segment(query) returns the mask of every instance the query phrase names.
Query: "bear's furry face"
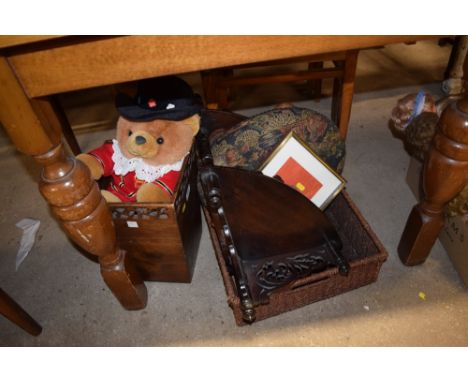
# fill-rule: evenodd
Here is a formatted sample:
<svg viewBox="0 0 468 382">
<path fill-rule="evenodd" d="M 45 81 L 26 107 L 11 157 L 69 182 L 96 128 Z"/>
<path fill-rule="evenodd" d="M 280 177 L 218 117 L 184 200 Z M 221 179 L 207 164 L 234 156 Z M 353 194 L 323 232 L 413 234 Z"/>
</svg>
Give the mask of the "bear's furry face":
<svg viewBox="0 0 468 382">
<path fill-rule="evenodd" d="M 133 122 L 120 117 L 117 123 L 117 139 L 121 150 L 124 156 L 128 158 L 141 157 L 147 163 L 154 166 L 171 164 L 180 161 L 189 152 L 193 138 L 197 133 L 199 128 L 200 118 L 197 114 L 181 121 L 157 120 L 146 122 Z"/>
</svg>

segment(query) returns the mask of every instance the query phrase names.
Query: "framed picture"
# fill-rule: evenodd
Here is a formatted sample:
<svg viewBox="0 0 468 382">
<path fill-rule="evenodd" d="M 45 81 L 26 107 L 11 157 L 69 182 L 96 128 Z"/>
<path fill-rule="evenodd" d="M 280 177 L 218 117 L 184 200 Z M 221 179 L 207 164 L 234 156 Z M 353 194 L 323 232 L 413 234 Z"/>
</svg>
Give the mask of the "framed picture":
<svg viewBox="0 0 468 382">
<path fill-rule="evenodd" d="M 346 181 L 322 160 L 295 134 L 291 132 L 274 151 L 261 167 L 260 170 L 263 174 L 280 180 L 300 192 L 313 202 L 318 207 L 323 210 L 345 186 Z"/>
</svg>

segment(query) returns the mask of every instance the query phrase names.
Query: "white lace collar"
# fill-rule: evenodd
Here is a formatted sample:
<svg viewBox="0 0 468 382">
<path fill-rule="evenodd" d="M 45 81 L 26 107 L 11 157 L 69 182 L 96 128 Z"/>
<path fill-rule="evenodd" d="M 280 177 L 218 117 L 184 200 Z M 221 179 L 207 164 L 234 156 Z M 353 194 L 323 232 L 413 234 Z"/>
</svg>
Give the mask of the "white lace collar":
<svg viewBox="0 0 468 382">
<path fill-rule="evenodd" d="M 116 175 L 121 175 L 123 176 L 130 172 L 135 171 L 136 177 L 137 178 L 146 182 L 150 183 L 171 171 L 178 171 L 181 169 L 183 162 L 183 158 L 178 162 L 171 164 L 155 166 L 145 163 L 143 158 L 128 158 L 123 155 L 121 151 L 117 140 L 113 139 L 113 151 L 112 159 L 114 163 L 114 171 Z"/>
</svg>

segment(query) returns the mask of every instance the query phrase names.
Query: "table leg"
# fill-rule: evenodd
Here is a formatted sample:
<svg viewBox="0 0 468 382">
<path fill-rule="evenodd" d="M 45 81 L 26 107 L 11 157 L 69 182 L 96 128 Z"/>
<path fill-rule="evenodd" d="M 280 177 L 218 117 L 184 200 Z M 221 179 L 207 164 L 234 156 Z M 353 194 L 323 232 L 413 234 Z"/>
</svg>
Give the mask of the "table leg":
<svg viewBox="0 0 468 382">
<path fill-rule="evenodd" d="M 444 223 L 443 209 L 445 205 L 459 193 L 467 183 L 468 179 L 468 95 L 448 106 L 440 118 L 434 138 L 424 166 L 423 174 L 424 200 L 414 207 L 410 214 L 398 247 L 400 259 L 406 265 L 417 265 L 425 261 Z"/>
<path fill-rule="evenodd" d="M 86 166 L 74 158 L 66 155 L 61 142 L 61 133 L 43 111 L 37 100 L 30 100 L 24 92 L 5 58 L 0 57 L 0 83 L 2 87 L 0 94 L 0 119 L 8 134 L 18 150 L 32 157 L 43 166 L 39 188 L 41 193 L 49 204 L 56 218 L 70 238 L 86 251 L 98 256 L 104 280 L 121 304 L 127 309 L 140 309 L 146 306 L 147 296 L 146 287 L 131 263 L 131 259 L 126 257 L 124 252 L 117 248 L 115 230 L 109 210 Z"/>
<path fill-rule="evenodd" d="M 42 114 L 44 118 L 43 119 L 48 121 L 53 128 L 62 133 L 69 147 L 75 156 L 81 153 L 80 147 L 72 128 L 57 96 L 53 96 L 45 98 L 40 98 L 32 100 L 36 114 Z"/>
<path fill-rule="evenodd" d="M 232 87 L 228 87 L 225 83 L 224 80 L 232 78 L 234 74 L 234 69 L 216 69 L 214 70 L 210 70 L 202 71 L 201 74 L 205 100 L 208 109 L 216 110 L 217 109 L 227 109 L 228 103 L 229 94 L 236 90 Z"/>
<path fill-rule="evenodd" d="M 5 292 L 0 288 L 0 313 L 13 323 L 17 325 L 30 334 L 34 336 L 38 336 L 42 331 L 42 327 L 18 304 Z"/>
</svg>

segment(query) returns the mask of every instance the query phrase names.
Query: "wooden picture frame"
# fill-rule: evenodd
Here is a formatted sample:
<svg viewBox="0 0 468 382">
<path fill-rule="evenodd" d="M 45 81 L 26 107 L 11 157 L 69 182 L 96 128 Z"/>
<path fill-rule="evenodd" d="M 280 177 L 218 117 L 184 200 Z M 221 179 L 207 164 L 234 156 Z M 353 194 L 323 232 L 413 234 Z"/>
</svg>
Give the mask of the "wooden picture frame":
<svg viewBox="0 0 468 382">
<path fill-rule="evenodd" d="M 317 155 L 298 135 L 291 131 L 284 139 L 259 169 L 264 175 L 276 178 L 300 192 L 315 204 L 319 209 L 324 210 L 329 204 L 339 193 L 344 188 L 346 181 Z"/>
</svg>

